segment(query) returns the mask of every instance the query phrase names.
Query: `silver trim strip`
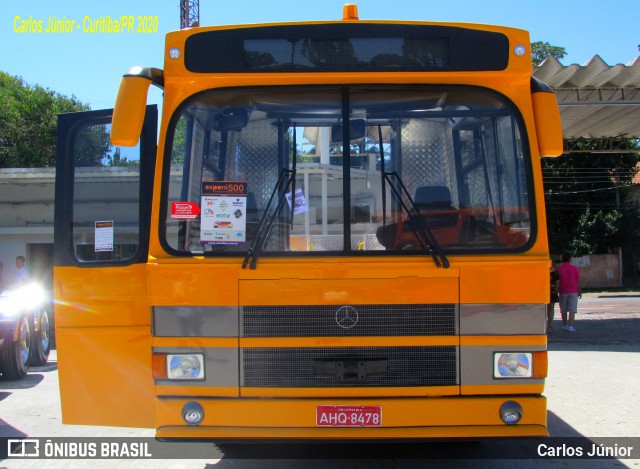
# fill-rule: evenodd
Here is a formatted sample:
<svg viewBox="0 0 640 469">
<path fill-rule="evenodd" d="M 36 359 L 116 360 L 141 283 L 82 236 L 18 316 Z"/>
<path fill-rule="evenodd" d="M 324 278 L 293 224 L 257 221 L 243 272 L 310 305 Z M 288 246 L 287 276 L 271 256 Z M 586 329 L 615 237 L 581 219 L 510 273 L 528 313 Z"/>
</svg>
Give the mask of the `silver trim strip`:
<svg viewBox="0 0 640 469">
<path fill-rule="evenodd" d="M 239 328 L 238 323 L 238 306 L 153 306 L 153 336 L 158 337 L 238 337 Z"/>
<path fill-rule="evenodd" d="M 542 304 L 461 304 L 460 309 L 460 335 L 534 335 L 545 334 L 546 320 L 546 305 Z"/>
</svg>

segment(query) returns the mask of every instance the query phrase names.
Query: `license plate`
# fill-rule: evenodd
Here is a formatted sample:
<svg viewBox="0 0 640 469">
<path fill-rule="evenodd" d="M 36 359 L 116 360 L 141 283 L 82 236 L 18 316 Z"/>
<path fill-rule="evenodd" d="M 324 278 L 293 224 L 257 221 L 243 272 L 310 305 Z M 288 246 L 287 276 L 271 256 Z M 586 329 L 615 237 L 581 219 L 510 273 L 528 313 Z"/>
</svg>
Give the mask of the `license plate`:
<svg viewBox="0 0 640 469">
<path fill-rule="evenodd" d="M 381 406 L 334 406 L 322 405 L 317 407 L 316 418 L 316 426 L 341 427 L 381 427 L 382 411 Z"/>
</svg>

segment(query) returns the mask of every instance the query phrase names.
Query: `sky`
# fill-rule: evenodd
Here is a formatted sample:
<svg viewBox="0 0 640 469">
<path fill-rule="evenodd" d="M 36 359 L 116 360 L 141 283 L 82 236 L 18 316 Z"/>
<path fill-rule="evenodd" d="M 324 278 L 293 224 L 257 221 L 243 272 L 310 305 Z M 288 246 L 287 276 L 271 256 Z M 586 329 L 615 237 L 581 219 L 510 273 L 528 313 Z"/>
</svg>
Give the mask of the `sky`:
<svg viewBox="0 0 640 469">
<path fill-rule="evenodd" d="M 67 96 L 74 96 L 94 109 L 112 108 L 114 104 L 121 76 L 133 66 L 163 68 L 164 34 L 179 29 L 180 0 L 32 0 L 19 2 L 4 0 L 0 12 L 0 71 L 21 77 L 29 85 L 39 85 Z M 361 0 L 357 2 L 360 19 L 465 22 L 502 25 L 528 30 L 532 41 L 543 41 L 566 48 L 567 53 L 561 64 L 584 64 L 596 54 L 610 65 L 629 63 L 639 55 L 640 33 L 640 0 L 445 0 Z M 340 20 L 345 0 L 323 0 L 314 2 L 286 0 L 238 0 L 232 1 L 200 0 L 200 22 L 202 26 L 289 21 Z M 83 31 L 87 21 L 102 19 L 133 18 L 133 31 L 116 33 Z M 59 20 L 76 21 L 71 32 L 46 32 L 49 17 Z M 151 86 L 148 104 L 160 104 L 162 98 L 160 90 Z M 152 26 L 152 32 L 136 31 L 145 21 Z"/>
</svg>

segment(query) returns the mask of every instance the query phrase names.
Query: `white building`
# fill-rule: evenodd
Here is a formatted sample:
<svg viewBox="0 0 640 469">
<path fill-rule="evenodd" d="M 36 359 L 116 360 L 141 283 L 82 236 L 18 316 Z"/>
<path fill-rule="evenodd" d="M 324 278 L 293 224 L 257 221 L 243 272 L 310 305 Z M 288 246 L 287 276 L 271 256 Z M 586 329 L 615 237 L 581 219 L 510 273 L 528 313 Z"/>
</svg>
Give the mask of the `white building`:
<svg viewBox="0 0 640 469">
<path fill-rule="evenodd" d="M 16 270 L 15 259 L 19 255 L 27 257 L 27 268 L 32 275 L 40 279 L 49 286 L 51 281 L 53 261 L 53 224 L 54 202 L 55 168 L 40 168 L 34 169 L 12 168 L 10 169 L 0 169 L 0 261 L 2 265 L 2 278 L 5 288 L 14 282 Z"/>
</svg>

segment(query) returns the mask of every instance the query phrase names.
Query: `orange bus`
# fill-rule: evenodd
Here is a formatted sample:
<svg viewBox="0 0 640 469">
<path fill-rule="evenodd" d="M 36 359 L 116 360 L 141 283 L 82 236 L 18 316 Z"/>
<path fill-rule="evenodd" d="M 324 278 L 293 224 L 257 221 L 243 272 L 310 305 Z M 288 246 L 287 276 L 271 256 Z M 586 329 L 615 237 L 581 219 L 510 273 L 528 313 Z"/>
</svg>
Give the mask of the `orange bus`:
<svg viewBox="0 0 640 469">
<path fill-rule="evenodd" d="M 358 20 L 356 6 L 346 5 L 343 20 L 195 28 L 167 33 L 163 69 L 137 67 L 124 75 L 114 109 L 59 116 L 55 233 L 55 314 L 63 419 L 64 423 L 156 428 L 156 438 L 257 439 L 408 439 L 546 435 L 546 401 L 543 392 L 547 369 L 545 306 L 549 299 L 549 259 L 540 157 L 561 155 L 562 139 L 558 108 L 552 89 L 532 77 L 530 38 L 526 31 L 488 25 Z M 163 89 L 162 114 L 146 103 L 150 84 Z"/>
</svg>

